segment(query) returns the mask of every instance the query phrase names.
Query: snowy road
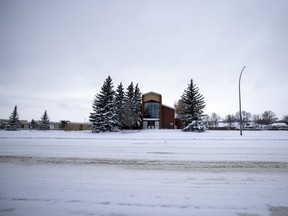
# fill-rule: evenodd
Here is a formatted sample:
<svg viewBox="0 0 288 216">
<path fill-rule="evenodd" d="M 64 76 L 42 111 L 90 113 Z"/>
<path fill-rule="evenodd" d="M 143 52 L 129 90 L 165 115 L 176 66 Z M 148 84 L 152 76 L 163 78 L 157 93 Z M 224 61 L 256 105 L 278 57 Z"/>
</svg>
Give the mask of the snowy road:
<svg viewBox="0 0 288 216">
<path fill-rule="evenodd" d="M 155 160 L 222 161 L 288 161 L 288 150 L 287 146 L 288 140 L 288 133 L 281 131 L 274 132 L 266 131 L 253 132 L 249 131 L 245 132 L 243 137 L 240 137 L 238 131 L 209 131 L 205 133 L 186 133 L 175 130 L 159 130 L 155 131 L 142 131 L 138 133 L 115 133 L 93 134 L 90 132 L 41 132 L 36 132 L 22 131 L 18 133 L 8 132 L 0 132 L 0 149 L 1 155 L 17 156 L 54 157 L 91 158 L 118 159 Z"/>
<path fill-rule="evenodd" d="M 164 131 L 143 131 L 136 133 L 93 134 L 85 132 L 44 132 L 0 132 L 0 215 L 116 215 L 176 215 L 229 215 L 242 216 L 269 215 L 273 216 L 288 215 L 288 132 L 245 132 L 243 137 L 239 137 L 238 133 L 210 131 L 206 133 L 183 133 L 179 131 Z"/>
</svg>

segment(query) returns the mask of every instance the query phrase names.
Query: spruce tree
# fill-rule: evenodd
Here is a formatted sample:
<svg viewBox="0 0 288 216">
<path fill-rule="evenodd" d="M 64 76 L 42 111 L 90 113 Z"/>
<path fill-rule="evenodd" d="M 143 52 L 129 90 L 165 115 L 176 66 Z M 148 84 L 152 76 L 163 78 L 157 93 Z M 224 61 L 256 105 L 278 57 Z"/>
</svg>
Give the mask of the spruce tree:
<svg viewBox="0 0 288 216">
<path fill-rule="evenodd" d="M 45 111 L 42 117 L 41 118 L 41 124 L 40 129 L 43 130 L 49 130 L 50 128 L 50 122 L 49 117 L 46 110 Z"/>
<path fill-rule="evenodd" d="M 123 118 L 123 107 L 124 93 L 124 89 L 122 83 L 122 81 L 118 86 L 115 93 L 114 106 L 115 104 L 115 112 L 117 116 L 117 120 L 118 128 L 121 129 L 122 129 L 124 125 Z"/>
<path fill-rule="evenodd" d="M 92 123 L 92 132 L 96 132 L 113 131 L 117 129 L 117 116 L 115 112 L 114 100 L 114 96 L 115 92 L 113 89 L 113 84 L 112 80 L 110 76 L 108 76 L 108 77 L 104 82 L 101 89 L 100 93 L 96 95 L 92 106 L 94 112 L 90 114 L 90 120 Z"/>
<path fill-rule="evenodd" d="M 139 87 L 138 84 L 135 87 L 133 100 L 133 104 L 134 120 L 134 127 L 135 129 L 139 129 L 141 126 L 142 120 L 141 116 L 142 102 L 141 104 L 142 99 L 142 95 Z"/>
<path fill-rule="evenodd" d="M 203 110 L 205 106 L 204 98 L 199 92 L 199 88 L 193 83 L 193 79 L 191 79 L 187 89 L 185 90 L 181 98 L 183 103 L 183 107 L 182 108 L 179 116 L 181 120 L 183 123 L 184 127 L 186 126 L 194 120 L 201 120 L 203 115 Z"/>
<path fill-rule="evenodd" d="M 128 129 L 133 129 L 134 119 L 133 106 L 134 90 L 134 86 L 132 81 L 131 84 L 128 86 L 124 97 L 122 111 L 123 109 L 123 128 Z"/>
<path fill-rule="evenodd" d="M 12 111 L 10 118 L 9 116 L 9 120 L 7 130 L 13 131 L 17 131 L 20 130 L 21 126 L 19 119 L 19 116 L 17 110 L 17 105 L 15 105 L 13 112 Z"/>
<path fill-rule="evenodd" d="M 32 119 L 30 125 L 30 129 L 39 129 L 39 122 L 34 120 L 35 119 Z"/>
</svg>

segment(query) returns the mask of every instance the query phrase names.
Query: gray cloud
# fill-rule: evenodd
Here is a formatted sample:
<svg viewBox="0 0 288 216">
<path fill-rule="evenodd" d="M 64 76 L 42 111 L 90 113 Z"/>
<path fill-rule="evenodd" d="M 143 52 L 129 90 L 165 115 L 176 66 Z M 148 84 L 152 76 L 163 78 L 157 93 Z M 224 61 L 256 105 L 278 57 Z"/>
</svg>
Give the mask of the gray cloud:
<svg viewBox="0 0 288 216">
<path fill-rule="evenodd" d="M 260 113 L 267 109 L 273 110 L 280 118 L 287 113 L 287 98 L 283 92 L 287 92 L 288 44 L 287 12 L 288 6 L 287 1 L 227 1 L 214 1 L 210 0 L 198 1 L 166 1 L 162 0 L 154 1 L 78 1 L 38 1 L 34 0 L 22 1 L 18 0 L 12 1 L 5 0 L 0 2 L 0 66 L 1 118 L 7 118 L 13 110 L 14 104 L 18 104 L 23 118 L 30 119 L 42 114 L 44 107 L 54 120 L 67 119 L 80 121 L 88 117 L 94 95 L 98 92 L 104 80 L 108 75 L 112 76 L 115 87 L 122 81 L 126 87 L 132 81 L 139 84 L 142 92 L 157 91 L 163 95 L 163 102 L 171 106 L 179 99 L 192 77 L 206 100 L 206 113 L 216 112 L 223 116 L 238 111 L 238 82 L 239 74 L 243 66 L 247 67 L 242 77 L 243 101 L 244 109 L 253 113 Z"/>
</svg>

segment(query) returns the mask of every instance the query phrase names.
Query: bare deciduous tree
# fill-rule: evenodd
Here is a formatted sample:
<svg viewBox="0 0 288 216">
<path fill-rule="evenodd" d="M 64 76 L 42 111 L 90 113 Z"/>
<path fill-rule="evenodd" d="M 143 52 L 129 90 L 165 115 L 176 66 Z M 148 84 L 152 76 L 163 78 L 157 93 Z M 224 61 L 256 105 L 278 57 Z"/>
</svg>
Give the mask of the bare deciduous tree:
<svg viewBox="0 0 288 216">
<path fill-rule="evenodd" d="M 278 119 L 276 116 L 276 115 L 273 111 L 269 110 L 268 111 L 264 111 L 264 113 L 262 115 L 262 123 L 266 125 L 272 124 L 274 122 Z"/>
<path fill-rule="evenodd" d="M 229 114 L 224 118 L 224 122 L 228 124 L 228 125 L 231 130 L 233 123 L 237 122 L 236 121 L 236 118 L 233 114 Z"/>
</svg>

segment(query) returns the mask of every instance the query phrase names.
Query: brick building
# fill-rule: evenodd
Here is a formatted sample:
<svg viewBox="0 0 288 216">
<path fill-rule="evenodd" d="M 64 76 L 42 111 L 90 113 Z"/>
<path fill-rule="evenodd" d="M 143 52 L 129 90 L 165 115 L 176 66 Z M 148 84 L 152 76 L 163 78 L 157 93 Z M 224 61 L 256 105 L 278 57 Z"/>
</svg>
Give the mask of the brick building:
<svg viewBox="0 0 288 216">
<path fill-rule="evenodd" d="M 162 104 L 162 97 L 160 94 L 153 92 L 148 92 L 150 93 L 143 94 L 142 97 L 142 103 L 143 129 L 174 129 L 175 127 L 175 110 L 172 108 Z"/>
</svg>

